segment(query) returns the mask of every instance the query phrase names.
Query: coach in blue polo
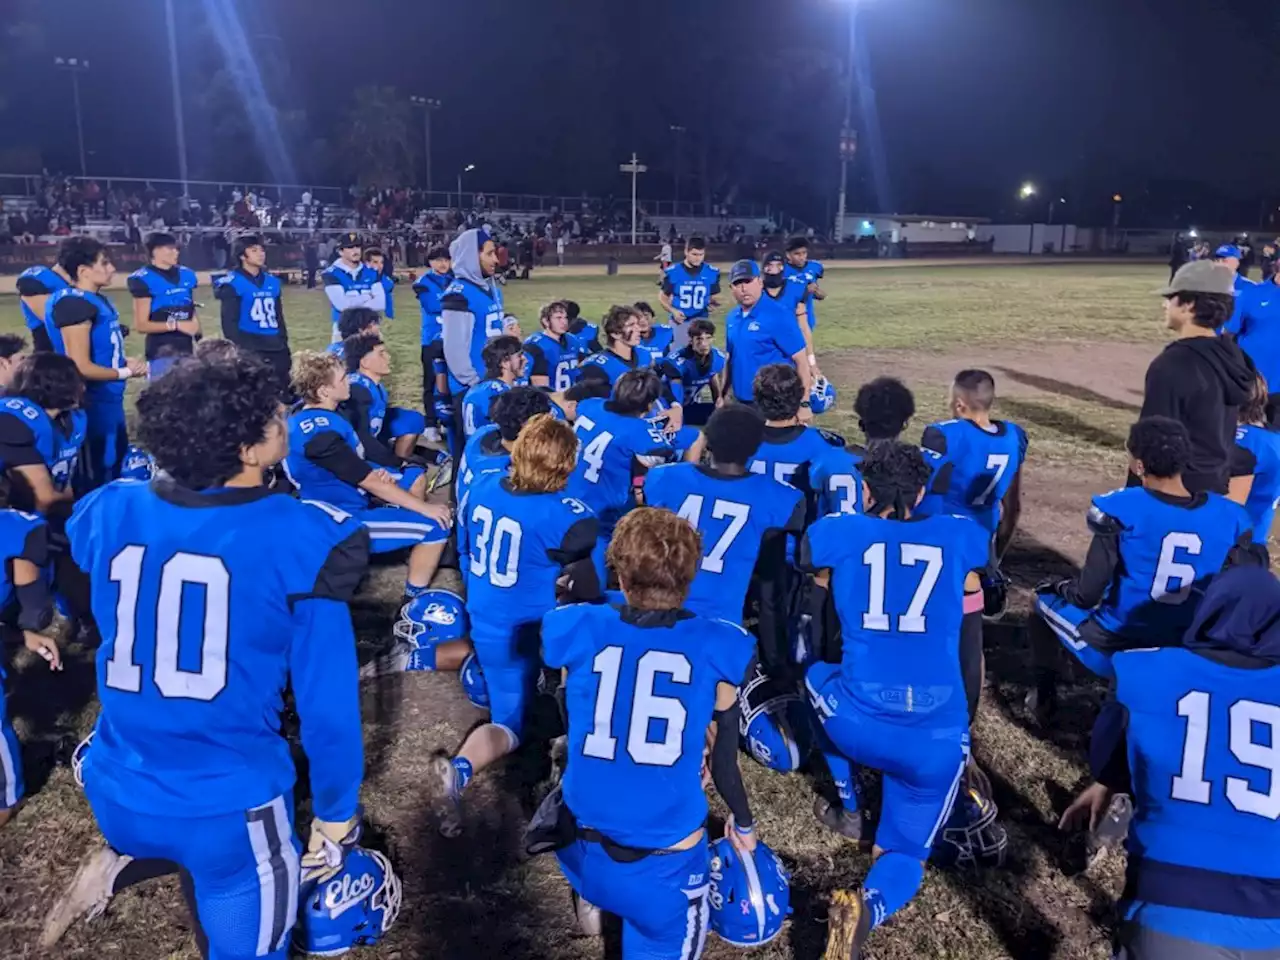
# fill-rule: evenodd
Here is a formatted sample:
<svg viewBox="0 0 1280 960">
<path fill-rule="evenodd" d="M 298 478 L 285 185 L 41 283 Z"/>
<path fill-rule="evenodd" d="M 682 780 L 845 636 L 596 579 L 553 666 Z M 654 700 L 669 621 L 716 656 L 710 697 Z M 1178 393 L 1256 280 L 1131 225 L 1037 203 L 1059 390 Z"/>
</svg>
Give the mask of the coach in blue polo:
<svg viewBox="0 0 1280 960">
<path fill-rule="evenodd" d="M 795 366 L 804 385 L 806 399 L 800 412 L 800 419 L 807 422 L 811 417 L 808 399 L 812 383 L 806 344 L 797 324 L 794 312 L 779 305 L 778 301 L 764 295 L 760 268 L 754 260 L 745 259 L 735 262 L 730 272 L 731 289 L 737 304 L 726 316 L 726 338 L 728 357 L 726 381 L 733 398 L 742 403 L 753 403 L 752 385 L 757 371 L 770 364 L 787 363 Z"/>
</svg>

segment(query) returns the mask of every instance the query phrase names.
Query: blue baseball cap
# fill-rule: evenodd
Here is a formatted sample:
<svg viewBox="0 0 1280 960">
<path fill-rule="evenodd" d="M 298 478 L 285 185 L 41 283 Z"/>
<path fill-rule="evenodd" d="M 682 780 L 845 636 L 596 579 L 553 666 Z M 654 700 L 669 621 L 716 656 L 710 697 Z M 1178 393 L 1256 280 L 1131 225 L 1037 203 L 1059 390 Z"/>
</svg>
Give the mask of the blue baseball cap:
<svg viewBox="0 0 1280 960">
<path fill-rule="evenodd" d="M 734 263 L 730 271 L 730 285 L 754 279 L 760 276 L 760 267 L 753 259 L 741 259 Z"/>
<path fill-rule="evenodd" d="M 1218 247 L 1214 253 L 1214 257 L 1219 259 L 1226 258 L 1231 258 L 1242 259 L 1242 252 L 1238 246 L 1233 244 L 1225 244 Z"/>
</svg>

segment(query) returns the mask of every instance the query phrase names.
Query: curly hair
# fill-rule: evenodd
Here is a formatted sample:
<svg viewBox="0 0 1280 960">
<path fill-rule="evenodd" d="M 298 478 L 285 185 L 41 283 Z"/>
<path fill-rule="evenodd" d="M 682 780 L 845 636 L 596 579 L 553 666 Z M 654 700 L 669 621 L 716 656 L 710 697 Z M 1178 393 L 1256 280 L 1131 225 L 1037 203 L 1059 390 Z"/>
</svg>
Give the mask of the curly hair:
<svg viewBox="0 0 1280 960">
<path fill-rule="evenodd" d="M 302 351 L 294 356 L 291 384 L 294 393 L 308 403 L 319 402 L 319 390 L 333 381 L 335 373 L 346 374 L 345 361 L 334 353 L 311 351 Z"/>
<path fill-rule="evenodd" d="M 500 377 L 503 363 L 522 352 L 523 346 L 521 342 L 517 337 L 510 335 L 503 335 L 488 341 L 482 349 L 481 354 L 486 379 L 496 379 Z"/>
<path fill-rule="evenodd" d="M 914 398 L 909 388 L 900 380 L 890 377 L 879 377 L 865 384 L 859 389 L 854 402 L 854 410 L 859 419 L 859 424 L 868 441 L 897 439 L 915 413 Z"/>
<path fill-rule="evenodd" d="M 347 372 L 353 373 L 359 370 L 361 361 L 379 346 L 385 344 L 379 333 L 370 331 L 358 333 L 343 340 L 343 354 Z"/>
<path fill-rule="evenodd" d="M 557 310 L 564 311 L 566 316 L 566 321 L 569 321 L 569 311 L 568 302 L 563 300 L 553 300 L 543 305 L 539 312 L 539 322 L 541 327 L 545 329 L 549 327 L 551 317 Z"/>
<path fill-rule="evenodd" d="M 765 419 L 756 409 L 740 404 L 730 404 L 713 412 L 704 428 L 707 449 L 717 464 L 733 464 L 745 467 L 758 450 L 763 439 Z"/>
<path fill-rule="evenodd" d="M 912 445 L 894 441 L 885 441 L 869 448 L 862 462 L 861 471 L 870 493 L 872 504 L 867 511 L 868 515 L 878 515 L 888 508 L 893 519 L 904 519 L 909 511 L 914 509 L 931 475 L 919 448 Z"/>
<path fill-rule="evenodd" d="M 754 378 L 752 388 L 756 407 L 767 421 L 778 421 L 796 417 L 805 398 L 804 386 L 794 366 L 787 364 L 770 364 L 759 369 Z"/>
<path fill-rule="evenodd" d="M 606 313 L 600 325 L 599 330 L 603 335 L 602 340 L 607 346 L 614 339 L 621 339 L 625 334 L 625 329 L 629 320 L 640 315 L 632 305 L 613 305 Z"/>
<path fill-rule="evenodd" d="M 137 438 L 141 446 L 152 454 L 157 466 L 182 486 L 197 490 L 220 486 L 242 471 L 241 449 L 261 443 L 279 416 L 279 388 L 271 368 L 256 356 L 241 354 L 228 359 L 209 360 L 192 357 L 177 364 L 163 377 L 150 383 L 137 399 Z"/>
<path fill-rule="evenodd" d="M 45 410 L 67 410 L 76 407 L 81 403 L 84 391 L 84 383 L 75 361 L 68 357 L 50 352 L 37 352 L 23 358 L 16 366 L 8 391 L 9 395 L 24 397 Z"/>
<path fill-rule="evenodd" d="M 549 414 L 551 410 L 551 400 L 545 393 L 532 387 L 524 386 L 517 386 L 494 397 L 490 403 L 489 414 L 490 419 L 498 428 L 501 438 L 508 443 L 512 443 L 516 440 L 525 424 L 538 415 Z"/>
<path fill-rule="evenodd" d="M 353 336 L 364 333 L 374 327 L 380 327 L 382 318 L 378 312 L 368 307 L 348 307 L 341 312 L 337 324 L 340 339 L 345 340 Z"/>
<path fill-rule="evenodd" d="M 194 347 L 194 354 L 198 359 L 217 360 L 225 360 L 235 357 L 239 352 L 237 345 L 231 340 L 219 338 L 206 338 L 197 342 Z"/>
<path fill-rule="evenodd" d="M 552 493 L 564 490 L 576 464 L 577 456 L 577 439 L 572 427 L 548 414 L 539 414 L 525 423 L 511 449 L 511 461 L 509 473 L 510 486 L 514 491 L 534 493 Z"/>
<path fill-rule="evenodd" d="M 630 511 L 618 522 L 607 550 L 607 560 L 618 574 L 629 604 L 641 609 L 656 610 L 677 609 L 684 603 L 702 556 L 701 535 L 689 523 L 668 510 L 649 507 L 639 507 Z"/>
<path fill-rule="evenodd" d="M 1153 416 L 1139 419 L 1130 429 L 1126 445 L 1127 452 L 1142 465 L 1144 475 L 1160 479 L 1168 479 L 1180 475 L 1189 463 L 1191 450 L 1190 439 L 1186 427 L 1180 422 L 1169 417 Z"/>
</svg>

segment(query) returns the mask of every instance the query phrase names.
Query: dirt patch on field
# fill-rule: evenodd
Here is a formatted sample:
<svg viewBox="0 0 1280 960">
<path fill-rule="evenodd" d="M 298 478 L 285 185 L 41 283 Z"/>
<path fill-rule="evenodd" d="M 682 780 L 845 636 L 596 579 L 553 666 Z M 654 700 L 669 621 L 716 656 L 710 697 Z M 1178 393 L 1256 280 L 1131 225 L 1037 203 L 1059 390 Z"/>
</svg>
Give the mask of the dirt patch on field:
<svg viewBox="0 0 1280 960">
<path fill-rule="evenodd" d="M 1060 397 L 1136 414 L 1140 408 L 1145 370 L 1160 346 L 1148 343 L 1067 342 L 1043 344 L 1020 344 L 1008 346 L 977 345 L 968 349 L 961 347 L 937 352 L 899 349 L 865 349 L 824 352 L 822 370 L 835 383 L 853 386 L 882 375 L 898 376 L 914 388 L 930 385 L 946 385 L 961 368 L 976 367 L 988 370 L 996 379 L 999 396 L 1035 398 Z"/>
</svg>

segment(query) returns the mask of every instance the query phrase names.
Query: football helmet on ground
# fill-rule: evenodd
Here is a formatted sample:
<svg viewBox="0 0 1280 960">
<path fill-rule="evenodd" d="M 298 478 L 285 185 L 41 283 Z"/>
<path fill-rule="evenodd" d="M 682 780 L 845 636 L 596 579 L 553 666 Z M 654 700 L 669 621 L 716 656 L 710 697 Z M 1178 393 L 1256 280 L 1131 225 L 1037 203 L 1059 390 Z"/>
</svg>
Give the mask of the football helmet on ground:
<svg viewBox="0 0 1280 960">
<path fill-rule="evenodd" d="M 711 845 L 710 856 L 709 922 L 712 930 L 722 939 L 737 946 L 752 947 L 768 943 L 779 933 L 786 918 L 790 913 L 790 874 L 769 847 L 760 842 L 750 856 L 741 855 L 725 837 Z"/>
</svg>

